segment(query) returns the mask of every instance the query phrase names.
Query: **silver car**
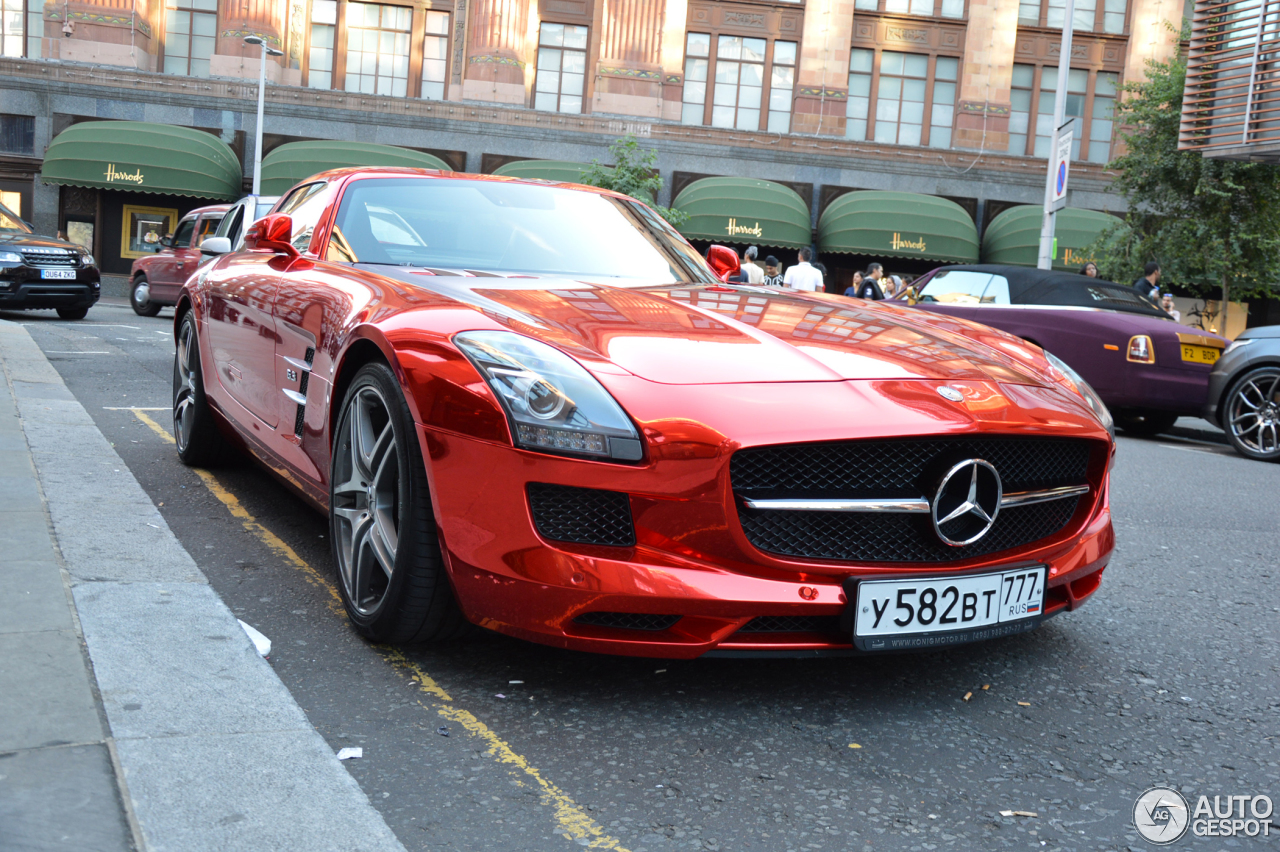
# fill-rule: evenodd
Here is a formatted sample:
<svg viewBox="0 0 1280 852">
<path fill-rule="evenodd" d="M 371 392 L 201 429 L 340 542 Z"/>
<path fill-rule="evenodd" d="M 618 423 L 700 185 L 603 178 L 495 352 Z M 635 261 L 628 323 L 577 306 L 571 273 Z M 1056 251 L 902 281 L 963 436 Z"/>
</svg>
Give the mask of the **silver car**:
<svg viewBox="0 0 1280 852">
<path fill-rule="evenodd" d="M 1207 400 L 1202 416 L 1223 429 L 1233 447 L 1242 455 L 1249 458 L 1268 461 L 1280 461 L 1280 324 L 1248 329 L 1229 345 L 1210 373 Z"/>
</svg>

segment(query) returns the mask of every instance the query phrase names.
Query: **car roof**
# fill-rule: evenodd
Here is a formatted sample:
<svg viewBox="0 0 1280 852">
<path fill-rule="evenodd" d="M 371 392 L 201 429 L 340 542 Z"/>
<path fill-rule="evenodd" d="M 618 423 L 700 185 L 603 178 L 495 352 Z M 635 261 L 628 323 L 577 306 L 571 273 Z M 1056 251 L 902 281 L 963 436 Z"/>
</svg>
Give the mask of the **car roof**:
<svg viewBox="0 0 1280 852">
<path fill-rule="evenodd" d="M 629 196 L 615 191 L 576 183 L 529 178 L 459 172 L 447 172 L 439 170 L 407 167 L 345 167 L 318 173 L 298 184 L 309 183 L 319 180 L 331 181 L 348 176 L 371 177 L 419 177 L 443 180 L 461 180 L 512 183 L 540 186 L 553 186 L 583 191 L 612 197 L 635 200 Z"/>
<path fill-rule="evenodd" d="M 946 267 L 938 272 L 971 271 L 1003 276 L 1008 281 L 1010 300 L 1015 304 L 1087 307 L 1132 313 L 1167 319 L 1168 314 L 1141 296 L 1132 287 L 1098 278 L 1092 278 L 1076 273 L 1000 264 L 972 264 Z"/>
<path fill-rule="evenodd" d="M 224 213 L 231 208 L 232 204 L 218 204 L 214 205 L 209 205 L 192 210 L 185 214 L 184 219 L 191 216 L 214 213 Z"/>
</svg>

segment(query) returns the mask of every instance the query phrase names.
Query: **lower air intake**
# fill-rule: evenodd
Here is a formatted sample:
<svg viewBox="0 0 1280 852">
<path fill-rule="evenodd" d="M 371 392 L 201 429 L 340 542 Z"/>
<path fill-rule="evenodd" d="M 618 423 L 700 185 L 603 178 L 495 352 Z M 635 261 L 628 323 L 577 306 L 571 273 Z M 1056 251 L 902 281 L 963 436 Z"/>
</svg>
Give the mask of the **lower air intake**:
<svg viewBox="0 0 1280 852">
<path fill-rule="evenodd" d="M 628 494 L 618 492 L 540 483 L 528 483 L 527 490 L 534 524 L 540 535 L 549 540 L 596 545 L 627 547 L 636 544 Z"/>
<path fill-rule="evenodd" d="M 831 633 L 840 631 L 840 616 L 761 616 L 753 619 L 736 632 L 740 634 L 783 633 Z"/>
<path fill-rule="evenodd" d="M 681 619 L 679 615 L 661 615 L 637 613 L 592 612 L 580 615 L 573 620 L 576 624 L 619 629 L 656 632 L 668 629 Z"/>
</svg>

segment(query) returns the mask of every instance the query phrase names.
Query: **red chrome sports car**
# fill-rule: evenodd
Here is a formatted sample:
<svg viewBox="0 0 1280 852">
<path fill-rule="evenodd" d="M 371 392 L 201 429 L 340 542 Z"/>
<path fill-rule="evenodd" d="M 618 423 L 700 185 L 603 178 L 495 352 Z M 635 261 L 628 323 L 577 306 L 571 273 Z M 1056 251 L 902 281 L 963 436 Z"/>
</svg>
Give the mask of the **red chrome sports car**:
<svg viewBox="0 0 1280 852">
<path fill-rule="evenodd" d="M 294 189 L 246 237 L 243 251 L 220 256 L 188 281 L 177 308 L 174 410 L 179 454 L 189 464 L 211 463 L 232 443 L 241 444 L 329 516 L 340 584 L 350 618 L 360 632 L 379 641 L 407 642 L 453 635 L 469 622 L 537 642 L 597 652 L 691 658 L 710 652 L 872 651 L 930 647 L 1017 633 L 1080 604 L 1096 590 L 1114 545 L 1107 495 L 1113 444 L 1106 408 L 1070 368 L 1017 338 L 963 320 L 818 294 L 725 285 L 690 246 L 649 208 L 623 196 L 583 187 L 402 169 L 329 171 Z"/>
</svg>

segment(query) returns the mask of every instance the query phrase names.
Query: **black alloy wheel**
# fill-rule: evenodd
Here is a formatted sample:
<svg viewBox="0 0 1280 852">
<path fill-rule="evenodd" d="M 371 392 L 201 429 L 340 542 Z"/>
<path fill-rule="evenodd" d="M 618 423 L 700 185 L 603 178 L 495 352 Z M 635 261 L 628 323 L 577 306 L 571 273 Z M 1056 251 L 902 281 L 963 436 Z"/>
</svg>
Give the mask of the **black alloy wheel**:
<svg viewBox="0 0 1280 852">
<path fill-rule="evenodd" d="M 177 337 L 173 376 L 173 414 L 175 442 L 180 460 L 188 466 L 207 467 L 226 463 L 235 457 L 234 450 L 220 431 L 206 397 L 203 385 L 198 336 L 195 314 L 189 310 L 182 318 Z"/>
<path fill-rule="evenodd" d="M 1245 374 L 1233 385 L 1226 398 L 1223 426 L 1232 445 L 1241 455 L 1255 460 L 1280 461 L 1280 368 L 1272 366 L 1258 368 Z"/>
<path fill-rule="evenodd" d="M 1146 409 L 1128 409 L 1114 412 L 1116 426 L 1130 436 L 1145 437 L 1151 437 L 1167 431 L 1173 427 L 1179 417 L 1178 413 Z"/>
<path fill-rule="evenodd" d="M 377 361 L 360 368 L 347 391 L 334 437 L 330 476 L 330 528 L 343 602 L 356 631 L 375 641 L 403 644 L 451 638 L 464 632 L 468 625 L 457 605 L 440 550 L 423 459 L 414 432 L 413 421 L 396 378 L 386 365 Z"/>
<path fill-rule="evenodd" d="M 130 297 L 131 307 L 137 315 L 147 317 L 154 317 L 160 312 L 161 306 L 151 301 L 149 297 L 149 283 L 145 275 L 139 275 L 131 282 Z"/>
</svg>

